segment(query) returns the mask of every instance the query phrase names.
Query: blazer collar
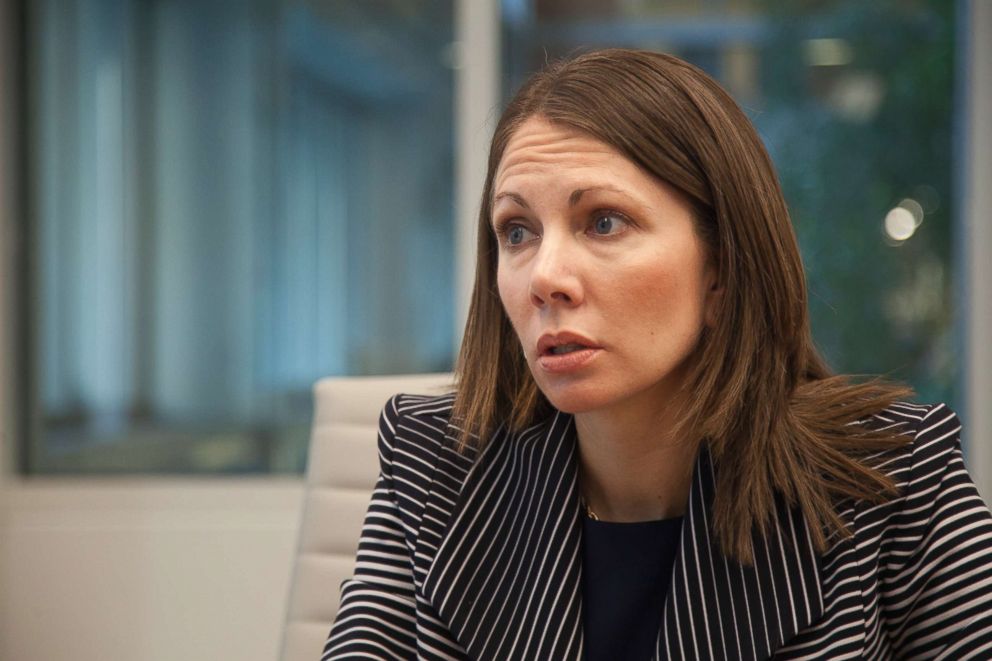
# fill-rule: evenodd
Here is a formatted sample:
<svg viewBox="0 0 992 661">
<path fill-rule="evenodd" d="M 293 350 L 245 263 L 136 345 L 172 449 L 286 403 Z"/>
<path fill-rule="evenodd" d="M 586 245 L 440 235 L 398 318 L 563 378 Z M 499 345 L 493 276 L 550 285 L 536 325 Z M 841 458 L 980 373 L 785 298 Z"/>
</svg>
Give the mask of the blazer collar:
<svg viewBox="0 0 992 661">
<path fill-rule="evenodd" d="M 764 537 L 755 532 L 752 536 L 753 564 L 745 566 L 725 556 L 709 526 L 715 489 L 714 470 L 708 451 L 704 448 L 698 455 L 678 555 L 675 562 L 657 647 L 656 658 L 679 659 L 768 659 L 783 645 L 822 616 L 824 607 L 820 575 L 821 556 L 815 550 L 805 519 L 798 509 L 790 509 L 780 502 L 775 522 L 769 535 Z"/>
<path fill-rule="evenodd" d="M 422 587 L 425 596 L 472 659 L 582 659 L 581 520 L 577 482 L 577 446 L 572 416 L 558 413 L 548 421 L 515 435 L 499 429 L 472 465 L 450 517 L 448 526 Z M 657 642 L 657 659 L 767 659 L 784 643 L 823 614 L 819 556 L 814 550 L 804 519 L 798 512 L 780 506 L 776 527 L 766 540 L 754 534 L 754 565 L 743 566 L 724 556 L 708 525 L 714 490 L 714 469 L 705 448 L 697 459 L 683 531 Z"/>
</svg>

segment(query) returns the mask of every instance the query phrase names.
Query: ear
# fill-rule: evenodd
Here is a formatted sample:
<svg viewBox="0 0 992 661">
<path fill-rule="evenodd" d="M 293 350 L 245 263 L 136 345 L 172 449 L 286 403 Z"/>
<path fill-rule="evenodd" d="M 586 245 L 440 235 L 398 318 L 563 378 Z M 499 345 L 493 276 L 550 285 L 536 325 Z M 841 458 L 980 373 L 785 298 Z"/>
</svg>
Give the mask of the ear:
<svg viewBox="0 0 992 661">
<path fill-rule="evenodd" d="M 715 269 L 708 270 L 708 287 L 704 301 L 704 323 L 709 328 L 715 328 L 718 318 L 718 312 L 722 305 L 724 289 L 718 277 Z"/>
</svg>

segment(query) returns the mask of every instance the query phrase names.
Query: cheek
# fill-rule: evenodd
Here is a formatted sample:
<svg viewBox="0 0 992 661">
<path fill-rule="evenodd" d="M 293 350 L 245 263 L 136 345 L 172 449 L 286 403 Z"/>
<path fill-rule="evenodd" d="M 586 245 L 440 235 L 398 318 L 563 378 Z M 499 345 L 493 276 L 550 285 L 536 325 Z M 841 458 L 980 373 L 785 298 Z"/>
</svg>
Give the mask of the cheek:
<svg viewBox="0 0 992 661">
<path fill-rule="evenodd" d="M 497 287 L 499 296 L 505 311 L 515 329 L 520 321 L 519 317 L 523 310 L 523 305 L 526 301 L 527 289 L 520 274 L 504 269 L 497 269 Z"/>
<path fill-rule="evenodd" d="M 640 268 L 625 275 L 622 280 L 629 285 L 613 293 L 613 299 L 618 307 L 617 314 L 624 314 L 643 323 L 652 335 L 660 328 L 682 327 L 684 332 L 693 334 L 703 322 L 704 310 L 702 305 L 704 297 L 698 263 L 694 260 L 677 260 L 665 255 L 649 261 Z"/>
<path fill-rule="evenodd" d="M 497 270 L 497 288 L 499 297 L 505 309 L 510 310 L 510 289 L 507 275 L 504 270 L 501 268 Z"/>
</svg>

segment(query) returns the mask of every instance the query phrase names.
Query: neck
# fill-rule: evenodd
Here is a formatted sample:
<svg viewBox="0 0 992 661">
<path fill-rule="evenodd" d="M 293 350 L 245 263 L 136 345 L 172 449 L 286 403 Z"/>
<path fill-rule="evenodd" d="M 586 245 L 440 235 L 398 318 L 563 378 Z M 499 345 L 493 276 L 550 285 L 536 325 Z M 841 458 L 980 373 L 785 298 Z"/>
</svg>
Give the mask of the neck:
<svg viewBox="0 0 992 661">
<path fill-rule="evenodd" d="M 631 522 L 670 518 L 684 514 L 698 445 L 670 437 L 666 431 L 671 427 L 664 414 L 655 408 L 647 411 L 615 410 L 575 414 L 580 456 L 580 477 L 581 491 L 588 507 L 601 519 L 606 521 Z"/>
</svg>

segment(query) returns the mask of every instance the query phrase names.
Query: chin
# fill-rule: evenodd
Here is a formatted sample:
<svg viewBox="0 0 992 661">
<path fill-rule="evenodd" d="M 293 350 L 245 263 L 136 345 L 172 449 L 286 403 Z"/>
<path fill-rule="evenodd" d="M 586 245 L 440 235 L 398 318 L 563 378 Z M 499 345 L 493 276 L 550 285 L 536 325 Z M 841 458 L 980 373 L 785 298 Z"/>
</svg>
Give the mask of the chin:
<svg viewBox="0 0 992 661">
<path fill-rule="evenodd" d="M 555 408 L 564 413 L 573 414 L 583 413 L 601 408 L 609 404 L 613 400 L 608 395 L 600 390 L 574 385 L 557 385 L 539 384 L 542 393 Z"/>
</svg>

